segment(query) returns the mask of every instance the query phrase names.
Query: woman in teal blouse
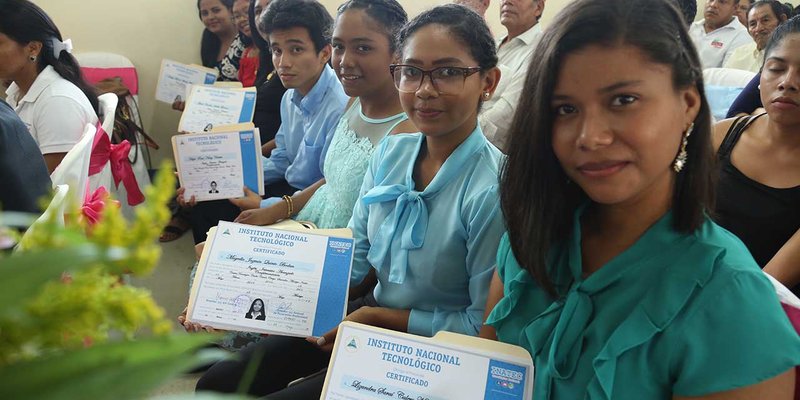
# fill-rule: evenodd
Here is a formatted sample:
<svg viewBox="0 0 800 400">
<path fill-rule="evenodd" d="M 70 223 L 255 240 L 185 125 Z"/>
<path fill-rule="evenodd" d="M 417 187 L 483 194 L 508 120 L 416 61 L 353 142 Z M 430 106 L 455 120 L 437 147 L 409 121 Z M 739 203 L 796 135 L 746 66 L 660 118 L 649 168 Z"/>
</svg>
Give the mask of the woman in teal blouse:
<svg viewBox="0 0 800 400">
<path fill-rule="evenodd" d="M 712 162 L 709 108 L 704 98 L 701 67 L 678 10 L 664 0 L 577 0 L 564 9 L 543 37 L 534 54 L 518 113 L 515 117 L 508 162 L 501 179 L 501 202 L 509 231 L 500 244 L 495 275 L 487 302 L 488 318 L 480 335 L 523 346 L 531 353 L 535 364 L 534 399 L 791 399 L 794 393 L 794 367 L 800 363 L 800 340 L 784 314 L 772 287 L 738 238 L 708 220 L 707 211 L 712 203 Z"/>
</svg>

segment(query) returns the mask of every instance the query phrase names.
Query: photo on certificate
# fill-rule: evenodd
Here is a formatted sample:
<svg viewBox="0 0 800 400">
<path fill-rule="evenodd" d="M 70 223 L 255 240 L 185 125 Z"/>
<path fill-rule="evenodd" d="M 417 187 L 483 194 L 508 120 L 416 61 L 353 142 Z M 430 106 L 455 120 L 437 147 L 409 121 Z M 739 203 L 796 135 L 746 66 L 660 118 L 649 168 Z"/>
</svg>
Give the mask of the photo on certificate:
<svg viewBox="0 0 800 400">
<path fill-rule="evenodd" d="M 332 400 L 413 399 L 444 400 L 528 400 L 532 398 L 533 388 L 533 363 L 529 353 L 523 348 L 505 343 L 442 331 L 432 338 L 425 337 L 373 327 L 348 321 L 340 325 L 326 377 L 321 399 Z"/>
<path fill-rule="evenodd" d="M 187 133 L 217 132 L 226 130 L 233 126 L 252 122 L 256 99 L 256 88 L 236 88 L 216 86 L 208 86 L 194 85 L 189 92 L 185 107 L 178 126 L 178 132 Z"/>
<path fill-rule="evenodd" d="M 164 59 L 162 62 L 156 92 L 156 100 L 166 103 L 171 104 L 178 101 L 184 101 L 188 89 L 193 85 L 207 85 L 214 84 L 218 76 L 218 70 L 195 65 L 189 65 L 170 60 Z"/>
<path fill-rule="evenodd" d="M 219 225 L 210 231 L 192 286 L 187 316 L 190 321 L 220 329 L 244 331 L 302 337 L 322 335 L 337 326 L 345 316 L 353 251 L 353 239 L 349 237 L 331 236 L 307 229 L 292 231 L 220 221 Z"/>
<path fill-rule="evenodd" d="M 177 135 L 172 138 L 173 150 L 180 186 L 186 190 L 184 195 L 187 199 L 194 196 L 197 202 L 234 198 L 244 196 L 244 186 L 263 196 L 264 192 L 260 136 L 258 129 L 251 128 L 240 131 L 203 134 L 193 134 Z"/>
</svg>

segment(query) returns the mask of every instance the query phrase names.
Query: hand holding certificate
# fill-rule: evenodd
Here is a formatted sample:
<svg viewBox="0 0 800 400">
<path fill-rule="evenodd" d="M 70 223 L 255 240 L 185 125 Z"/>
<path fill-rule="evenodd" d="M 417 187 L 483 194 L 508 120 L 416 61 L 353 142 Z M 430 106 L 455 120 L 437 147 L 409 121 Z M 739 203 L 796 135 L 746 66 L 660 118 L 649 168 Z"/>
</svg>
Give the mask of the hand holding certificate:
<svg viewBox="0 0 800 400">
<path fill-rule="evenodd" d="M 170 60 L 162 60 L 158 83 L 156 90 L 156 100 L 170 104 L 176 101 L 185 101 L 186 92 L 188 87 L 197 84 L 212 84 L 216 81 L 218 74 L 217 70 L 194 65 L 188 65 Z"/>
<path fill-rule="evenodd" d="M 318 234 L 313 230 L 299 232 L 230 223 L 221 221 L 218 227 L 212 229 L 202 255 L 192 287 L 187 315 L 190 321 L 215 328 L 303 337 L 321 335 L 338 325 L 345 315 L 352 253 L 353 239 Z"/>
<path fill-rule="evenodd" d="M 185 198 L 193 197 L 198 201 L 204 201 L 242 197 L 245 185 L 254 192 L 263 195 L 264 191 L 260 136 L 258 130 L 251 128 L 241 131 L 200 134 L 177 135 L 172 137 L 173 148 L 180 184 L 186 190 Z"/>
<path fill-rule="evenodd" d="M 233 88 L 213 86 L 202 86 L 196 85 L 192 87 L 179 123 L 178 131 L 188 133 L 214 132 L 235 129 L 235 126 L 252 122 L 256 99 L 256 88 Z"/>
<path fill-rule="evenodd" d="M 411 399 L 446 400 L 450 399 L 469 400 L 527 400 L 532 398 L 533 382 L 533 364 L 529 353 L 520 347 L 498 342 L 447 332 L 440 332 L 432 339 L 349 322 L 345 322 L 340 325 L 332 358 L 328 370 L 321 398 L 326 400 Z"/>
</svg>

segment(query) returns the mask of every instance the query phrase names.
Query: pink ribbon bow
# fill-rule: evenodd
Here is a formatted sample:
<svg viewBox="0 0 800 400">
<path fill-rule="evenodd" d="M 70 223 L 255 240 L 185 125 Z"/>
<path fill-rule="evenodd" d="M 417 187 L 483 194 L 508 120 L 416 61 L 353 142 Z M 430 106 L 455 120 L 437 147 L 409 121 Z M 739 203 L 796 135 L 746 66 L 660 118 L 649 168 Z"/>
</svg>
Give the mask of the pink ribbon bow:
<svg viewBox="0 0 800 400">
<path fill-rule="evenodd" d="M 81 210 L 82 215 L 87 219 L 90 226 L 96 224 L 100 219 L 109 195 L 107 190 L 103 186 L 99 186 L 90 196 L 87 187 L 87 192 Z M 115 206 L 119 206 L 119 202 L 115 201 L 111 201 Z"/>
<path fill-rule="evenodd" d="M 142 203 L 145 198 L 141 191 L 128 158 L 128 156 L 131 146 L 127 140 L 123 140 L 120 144 L 116 145 L 111 143 L 107 134 L 100 125 L 98 125 L 93 144 L 89 169 L 89 176 L 92 176 L 102 171 L 108 161 L 109 162 L 116 187 L 122 182 L 127 192 L 127 198 L 128 204 L 133 206 Z"/>
</svg>

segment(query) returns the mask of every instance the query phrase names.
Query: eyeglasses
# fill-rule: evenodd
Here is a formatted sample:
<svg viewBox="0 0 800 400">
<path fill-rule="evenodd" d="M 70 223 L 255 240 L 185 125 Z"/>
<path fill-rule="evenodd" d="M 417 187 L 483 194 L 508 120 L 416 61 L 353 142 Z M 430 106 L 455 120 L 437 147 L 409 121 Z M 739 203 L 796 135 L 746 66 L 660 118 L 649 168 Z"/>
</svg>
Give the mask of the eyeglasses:
<svg viewBox="0 0 800 400">
<path fill-rule="evenodd" d="M 463 90 L 466 78 L 480 71 L 481 67 L 455 67 L 449 66 L 436 68 L 431 70 L 424 70 L 415 66 L 400 64 L 391 64 L 389 72 L 393 75 L 396 88 L 401 92 L 406 93 L 415 93 L 420 89 L 424 80 L 425 76 L 429 76 L 434 89 L 440 94 L 458 94 Z"/>
</svg>

